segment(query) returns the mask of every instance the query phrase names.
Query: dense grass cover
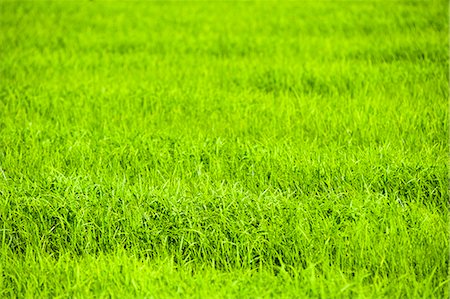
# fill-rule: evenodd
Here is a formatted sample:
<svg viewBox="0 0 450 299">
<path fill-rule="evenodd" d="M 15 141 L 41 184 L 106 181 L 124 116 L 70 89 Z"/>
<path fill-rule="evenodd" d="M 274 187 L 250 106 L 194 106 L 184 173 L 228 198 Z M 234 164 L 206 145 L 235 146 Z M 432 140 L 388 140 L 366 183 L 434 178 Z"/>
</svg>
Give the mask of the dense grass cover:
<svg viewBox="0 0 450 299">
<path fill-rule="evenodd" d="M 138 297 L 252 298 L 355 297 L 392 298 L 449 297 L 448 140 L 448 30 L 446 1 L 207 2 L 43 2 L 1 1 L 0 14 L 0 296 L 37 298 Z"/>
</svg>

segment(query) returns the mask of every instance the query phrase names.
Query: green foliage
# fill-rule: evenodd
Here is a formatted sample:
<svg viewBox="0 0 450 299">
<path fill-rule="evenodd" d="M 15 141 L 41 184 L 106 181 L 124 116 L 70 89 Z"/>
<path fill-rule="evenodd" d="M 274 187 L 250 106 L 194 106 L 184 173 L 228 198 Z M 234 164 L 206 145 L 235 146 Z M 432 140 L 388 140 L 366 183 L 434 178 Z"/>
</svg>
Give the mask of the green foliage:
<svg viewBox="0 0 450 299">
<path fill-rule="evenodd" d="M 388 298 L 449 297 L 448 140 L 448 4 L 442 1 L 230 2 L 24 2 L 1 1 L 0 14 L 0 297 L 11 297 L 228 298 L 359 297 Z"/>
</svg>

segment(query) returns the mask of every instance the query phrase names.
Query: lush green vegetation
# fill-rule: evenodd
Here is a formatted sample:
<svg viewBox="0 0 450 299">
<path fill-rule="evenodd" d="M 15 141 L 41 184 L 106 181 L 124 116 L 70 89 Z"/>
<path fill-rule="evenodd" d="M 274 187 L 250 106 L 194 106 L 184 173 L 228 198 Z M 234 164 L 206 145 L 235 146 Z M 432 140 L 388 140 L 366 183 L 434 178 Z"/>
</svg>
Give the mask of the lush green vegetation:
<svg viewBox="0 0 450 299">
<path fill-rule="evenodd" d="M 232 2 L 0 2 L 0 298 L 11 297 L 141 297 L 154 298 L 357 297 L 390 298 L 449 297 L 448 140 L 448 4 L 444 1 Z"/>
</svg>

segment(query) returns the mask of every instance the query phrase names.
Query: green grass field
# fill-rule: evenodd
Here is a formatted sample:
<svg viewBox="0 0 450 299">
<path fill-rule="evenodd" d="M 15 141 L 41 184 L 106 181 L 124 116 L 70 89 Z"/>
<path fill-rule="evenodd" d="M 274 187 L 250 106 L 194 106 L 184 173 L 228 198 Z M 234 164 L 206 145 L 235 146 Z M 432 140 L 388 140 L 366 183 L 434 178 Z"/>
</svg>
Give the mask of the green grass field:
<svg viewBox="0 0 450 299">
<path fill-rule="evenodd" d="M 365 298 L 449 298 L 449 112 L 448 3 L 444 1 L 336 1 L 234 2 L 0 1 L 0 298 Z"/>
</svg>

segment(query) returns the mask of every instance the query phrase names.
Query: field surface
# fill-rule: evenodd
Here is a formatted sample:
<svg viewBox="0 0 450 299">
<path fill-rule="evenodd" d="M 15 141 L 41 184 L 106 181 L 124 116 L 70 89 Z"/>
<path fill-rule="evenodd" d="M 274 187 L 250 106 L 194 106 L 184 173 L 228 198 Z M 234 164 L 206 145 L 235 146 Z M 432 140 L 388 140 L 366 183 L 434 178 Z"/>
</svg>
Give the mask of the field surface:
<svg viewBox="0 0 450 299">
<path fill-rule="evenodd" d="M 448 3 L 444 1 L 316 1 L 256 2 L 33 1 L 0 1 L 0 298 L 449 298 L 449 217 L 448 204 L 449 114 Z"/>
</svg>

